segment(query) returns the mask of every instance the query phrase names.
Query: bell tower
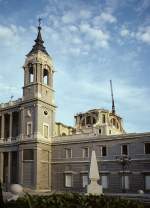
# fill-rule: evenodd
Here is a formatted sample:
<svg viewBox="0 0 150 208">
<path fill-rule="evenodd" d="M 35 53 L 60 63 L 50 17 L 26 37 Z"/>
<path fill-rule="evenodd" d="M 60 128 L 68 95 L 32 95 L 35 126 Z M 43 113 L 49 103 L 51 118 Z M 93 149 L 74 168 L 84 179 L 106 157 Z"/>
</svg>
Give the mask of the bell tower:
<svg viewBox="0 0 150 208">
<path fill-rule="evenodd" d="M 25 105 L 25 111 L 24 115 L 25 115 L 24 119 L 26 126 L 31 125 L 27 129 L 33 128 L 29 132 L 32 132 L 32 138 L 39 139 L 45 139 L 49 140 L 54 135 L 55 121 L 55 112 L 56 108 L 54 98 L 53 80 L 54 70 L 52 59 L 46 50 L 44 46 L 44 42 L 42 38 L 41 31 L 42 29 L 40 23 L 40 19 L 39 21 L 37 37 L 33 46 L 31 50 L 26 56 L 24 67 L 23 65 L 24 71 L 24 76 L 23 97 L 23 101 Z M 28 130 L 24 134 L 29 135 Z"/>
<path fill-rule="evenodd" d="M 44 46 L 44 42 L 41 35 L 41 27 L 39 23 L 37 37 L 35 41 L 35 43 L 32 49 L 27 55 L 24 66 L 24 82 L 23 93 L 23 97 L 24 101 L 38 98 L 46 102 L 47 103 L 54 105 L 54 101 L 53 78 L 54 70 L 52 60 L 48 53 L 47 52 Z"/>
</svg>

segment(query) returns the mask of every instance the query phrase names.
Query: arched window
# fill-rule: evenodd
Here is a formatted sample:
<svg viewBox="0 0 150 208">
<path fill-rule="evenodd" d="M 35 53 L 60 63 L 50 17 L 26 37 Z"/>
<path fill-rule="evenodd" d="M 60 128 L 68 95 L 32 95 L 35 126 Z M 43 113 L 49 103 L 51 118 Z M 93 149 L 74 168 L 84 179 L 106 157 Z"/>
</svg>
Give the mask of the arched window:
<svg viewBox="0 0 150 208">
<path fill-rule="evenodd" d="M 30 67 L 29 70 L 29 83 L 31 83 L 35 80 L 34 79 L 33 67 Z"/>
<path fill-rule="evenodd" d="M 116 124 L 116 121 L 113 117 L 113 126 L 117 125 Z"/>
<path fill-rule="evenodd" d="M 48 70 L 46 69 L 44 69 L 43 74 L 43 82 L 46 86 L 47 85 L 49 84 L 48 80 L 49 76 Z"/>
<path fill-rule="evenodd" d="M 102 116 L 102 123 L 106 123 L 106 118 L 104 113 Z"/>
<path fill-rule="evenodd" d="M 87 126 L 89 124 L 91 124 L 91 116 L 87 116 L 86 118 L 86 122 Z"/>
</svg>

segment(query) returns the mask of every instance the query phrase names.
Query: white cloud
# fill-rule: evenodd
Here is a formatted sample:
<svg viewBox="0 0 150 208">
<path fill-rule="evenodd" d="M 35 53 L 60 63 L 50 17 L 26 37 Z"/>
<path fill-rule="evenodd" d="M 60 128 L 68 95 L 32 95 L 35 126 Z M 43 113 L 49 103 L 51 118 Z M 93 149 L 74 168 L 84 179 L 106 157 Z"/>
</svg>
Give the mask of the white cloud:
<svg viewBox="0 0 150 208">
<path fill-rule="evenodd" d="M 23 33 L 25 33 L 26 30 L 23 27 L 19 26 L 18 27 L 15 25 L 10 25 L 9 27 L 2 25 L 0 25 L 0 44 L 4 44 L 8 46 L 12 45 L 16 46 L 14 45 L 17 45 L 18 42 L 19 44 Z"/>
<path fill-rule="evenodd" d="M 93 17 L 93 21 L 92 19 L 93 24 L 99 26 L 97 25 L 101 25 L 106 26 L 108 24 L 112 24 L 117 22 L 117 21 L 116 17 L 112 15 L 112 14 L 107 12 L 103 12 L 102 14 L 101 12 L 101 15 Z"/>
<path fill-rule="evenodd" d="M 142 42 L 150 44 L 150 26 L 146 26 L 148 27 L 140 28 L 139 30 L 136 34 L 137 39 L 142 41 Z"/>
<path fill-rule="evenodd" d="M 76 26 L 72 25 L 70 27 L 69 25 L 69 29 L 71 32 L 75 32 L 79 30 L 78 29 Z"/>
<path fill-rule="evenodd" d="M 109 38 L 110 38 L 108 33 L 103 31 L 100 29 L 94 28 L 92 27 L 88 24 L 81 24 L 80 27 L 80 31 L 86 35 L 91 39 L 93 40 L 91 41 L 95 41 L 96 45 L 98 45 L 102 47 L 107 48 L 109 44 L 109 42 L 108 44 Z"/>
<path fill-rule="evenodd" d="M 79 14 L 82 19 L 89 19 L 92 15 L 90 11 L 86 10 L 80 10 Z"/>
<path fill-rule="evenodd" d="M 130 35 L 130 31 L 126 28 L 122 28 L 124 29 L 121 29 L 120 34 L 122 37 L 128 37 Z"/>
<path fill-rule="evenodd" d="M 136 31 L 132 31 L 125 27 L 122 27 L 121 32 L 120 30 L 120 35 L 123 37 L 129 37 L 139 41 L 142 41 L 144 43 L 150 44 L 150 26 L 147 26 L 143 27 L 139 27 Z"/>
<path fill-rule="evenodd" d="M 116 16 L 115 18 L 112 14 L 103 12 L 100 16 L 101 19 L 105 22 L 111 23 L 115 23 L 117 21 Z"/>
<path fill-rule="evenodd" d="M 62 20 L 64 24 L 65 23 L 66 24 L 75 22 L 75 21 L 77 17 L 77 16 L 74 15 L 73 12 L 70 12 L 66 13 L 66 14 L 62 16 Z"/>
</svg>

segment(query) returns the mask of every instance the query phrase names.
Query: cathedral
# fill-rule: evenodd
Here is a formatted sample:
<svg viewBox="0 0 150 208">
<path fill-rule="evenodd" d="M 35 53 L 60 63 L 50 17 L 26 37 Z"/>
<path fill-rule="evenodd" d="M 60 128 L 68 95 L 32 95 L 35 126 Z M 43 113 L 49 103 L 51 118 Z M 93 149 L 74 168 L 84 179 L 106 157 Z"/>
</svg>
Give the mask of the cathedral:
<svg viewBox="0 0 150 208">
<path fill-rule="evenodd" d="M 27 54 L 23 68 L 24 72 L 24 77 L 23 96 L 15 101 L 12 100 L 7 103 L 0 103 L 0 180 L 7 191 L 11 184 L 20 184 L 27 190 L 37 192 L 66 192 L 68 191 L 85 193 L 89 182 L 89 172 L 91 153 L 95 149 L 100 177 L 99 183 L 102 184 L 103 192 L 116 193 L 123 192 L 136 193 L 140 190 L 146 192 L 150 192 L 150 133 L 126 133 L 123 127 L 123 120 L 116 112 L 113 105 L 111 111 L 99 108 L 76 114 L 75 118 L 75 126 L 71 127 L 59 122 L 55 122 L 55 113 L 57 109 L 54 97 L 55 90 L 53 88 L 53 76 L 55 72 L 53 65 L 52 59 L 44 46 L 44 42 L 41 33 L 42 28 L 39 24 L 37 37 L 31 51 Z"/>
</svg>

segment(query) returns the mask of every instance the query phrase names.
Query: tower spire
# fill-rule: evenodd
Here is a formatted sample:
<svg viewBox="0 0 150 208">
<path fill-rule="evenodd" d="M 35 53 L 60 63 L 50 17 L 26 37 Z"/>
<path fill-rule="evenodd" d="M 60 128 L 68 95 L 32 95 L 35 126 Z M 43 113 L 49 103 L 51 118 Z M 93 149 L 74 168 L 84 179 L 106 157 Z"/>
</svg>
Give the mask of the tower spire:
<svg viewBox="0 0 150 208">
<path fill-rule="evenodd" d="M 33 45 L 32 50 L 26 55 L 28 56 L 39 51 L 41 51 L 48 55 L 49 55 L 46 50 L 43 44 L 44 44 L 44 42 L 42 38 L 41 31 L 42 30 L 41 23 L 42 19 L 40 17 L 38 20 L 38 24 L 39 23 L 37 28 L 38 30 L 37 38 L 35 40 L 35 45 Z"/>
<path fill-rule="evenodd" d="M 115 114 L 115 105 L 113 93 L 112 80 L 110 80 L 110 86 L 111 90 L 112 104 L 112 113 Z"/>
</svg>

